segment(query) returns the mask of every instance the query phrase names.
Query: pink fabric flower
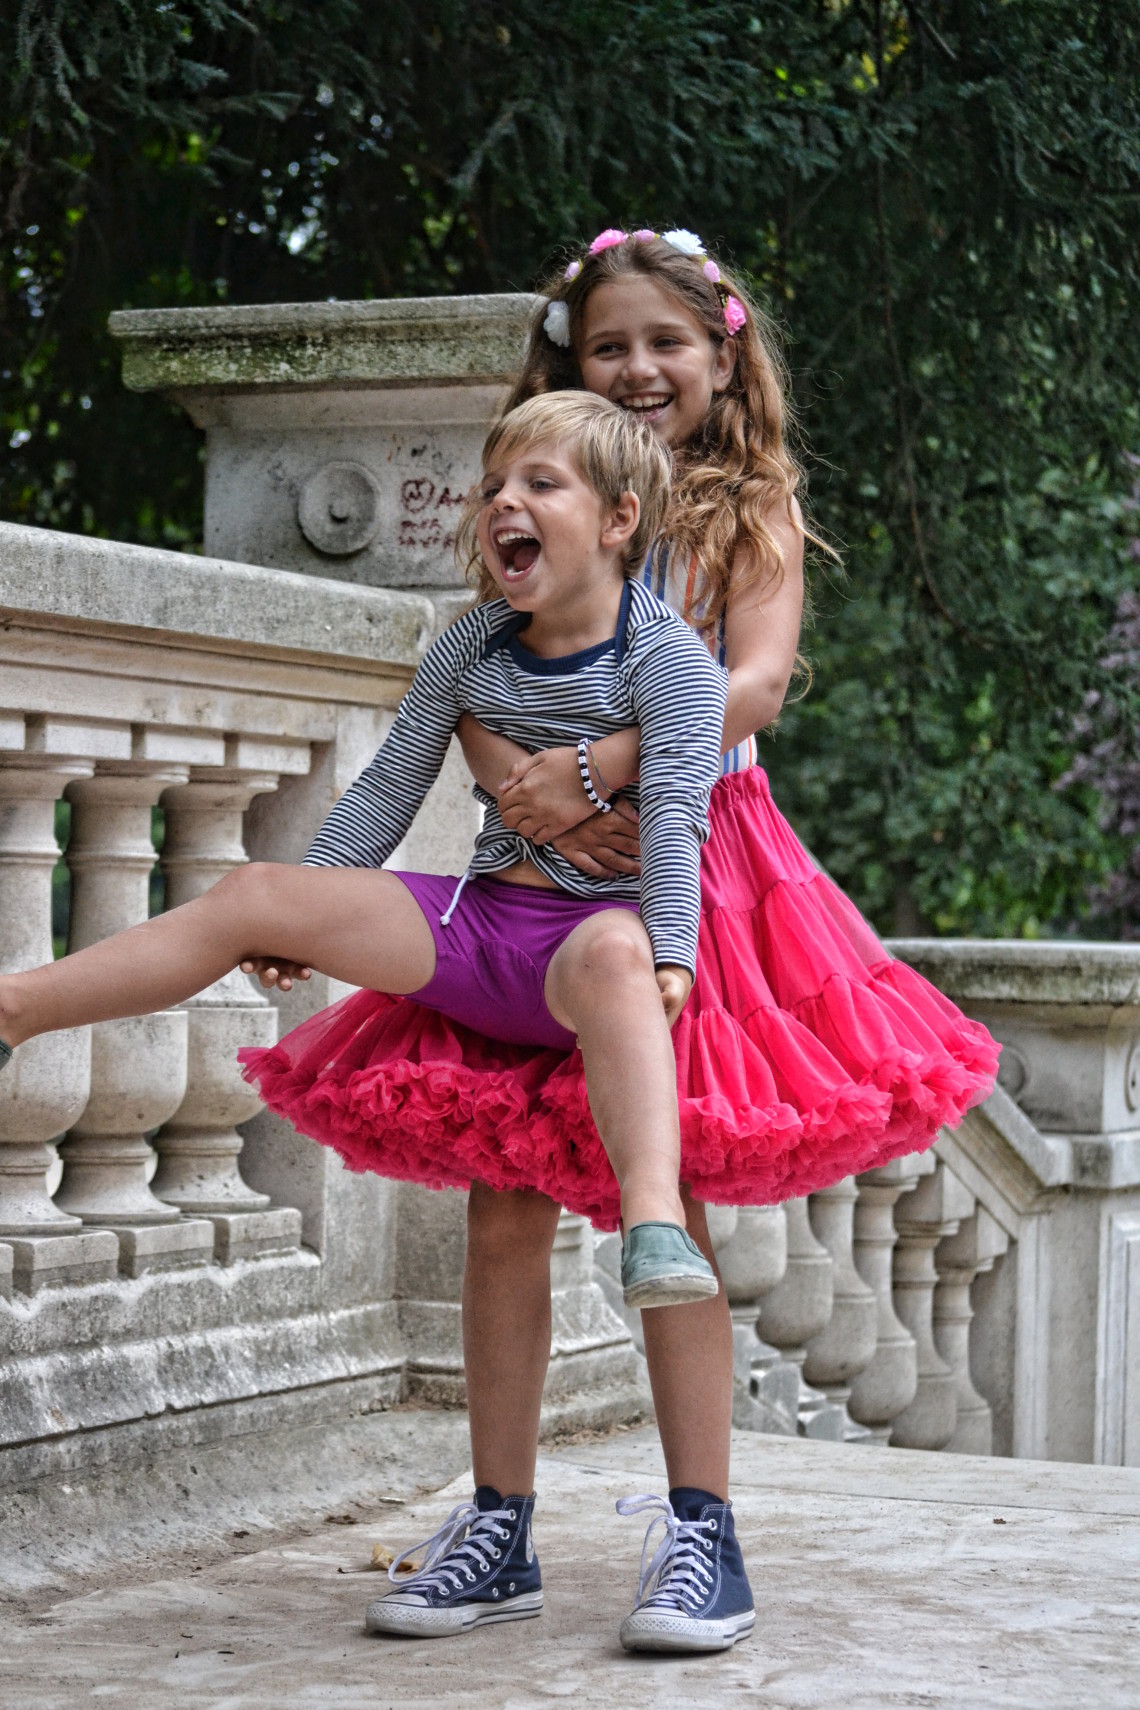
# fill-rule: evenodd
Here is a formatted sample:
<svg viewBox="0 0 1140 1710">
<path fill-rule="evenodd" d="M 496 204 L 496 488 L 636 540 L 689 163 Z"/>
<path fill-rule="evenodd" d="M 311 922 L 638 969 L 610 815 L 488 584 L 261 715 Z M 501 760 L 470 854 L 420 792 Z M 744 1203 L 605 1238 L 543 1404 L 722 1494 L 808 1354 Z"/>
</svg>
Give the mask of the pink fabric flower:
<svg viewBox="0 0 1140 1710">
<path fill-rule="evenodd" d="M 721 277 L 720 269 L 715 261 L 710 259 L 705 261 L 702 270 L 705 277 L 715 284 L 719 282 Z"/>
<path fill-rule="evenodd" d="M 657 235 L 653 230 L 644 228 L 635 231 L 632 235 L 634 241 L 643 242 L 653 241 Z"/>
<path fill-rule="evenodd" d="M 614 228 L 608 228 L 595 237 L 589 246 L 589 254 L 596 255 L 605 250 L 623 243 L 627 240 L 628 235 L 625 231 Z"/>
<path fill-rule="evenodd" d="M 747 318 L 745 308 L 735 296 L 729 296 L 725 302 L 723 310 L 724 320 L 730 336 L 734 336 L 746 323 Z"/>
<path fill-rule="evenodd" d="M 574 259 L 567 267 L 564 274 L 564 280 L 567 282 L 572 281 L 580 273 L 582 265 L 580 260 Z"/>
</svg>

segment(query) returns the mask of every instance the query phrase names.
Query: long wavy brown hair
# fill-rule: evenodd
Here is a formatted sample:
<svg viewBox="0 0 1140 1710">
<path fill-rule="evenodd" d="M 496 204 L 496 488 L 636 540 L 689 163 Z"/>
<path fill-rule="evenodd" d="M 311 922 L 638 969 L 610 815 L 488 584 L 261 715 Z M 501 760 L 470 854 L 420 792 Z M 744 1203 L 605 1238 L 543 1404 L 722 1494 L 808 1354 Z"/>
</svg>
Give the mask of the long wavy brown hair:
<svg viewBox="0 0 1140 1710">
<path fill-rule="evenodd" d="M 737 297 L 748 319 L 733 337 L 737 358 L 726 390 L 715 395 L 703 423 L 688 443 L 673 450 L 673 487 L 662 535 L 696 567 L 691 621 L 705 631 L 716 628 L 732 593 L 754 582 L 760 588 L 777 585 L 784 572 L 783 553 L 768 521 L 778 507 L 816 544 L 831 549 L 796 519 L 793 501 L 805 478 L 788 441 L 795 429 L 776 329 L 737 279 L 722 269 L 719 282 L 710 281 L 699 262 L 660 239 L 631 238 L 583 259 L 572 281 L 559 275 L 546 283 L 532 322 L 524 366 L 505 406 L 508 411 L 535 394 L 584 387 L 578 359 L 586 302 L 597 285 L 626 275 L 644 276 L 664 288 L 702 327 L 718 349 L 728 337 L 723 308 L 727 295 Z M 554 344 L 543 329 L 547 310 L 554 299 L 567 303 L 571 340 L 569 348 Z"/>
</svg>

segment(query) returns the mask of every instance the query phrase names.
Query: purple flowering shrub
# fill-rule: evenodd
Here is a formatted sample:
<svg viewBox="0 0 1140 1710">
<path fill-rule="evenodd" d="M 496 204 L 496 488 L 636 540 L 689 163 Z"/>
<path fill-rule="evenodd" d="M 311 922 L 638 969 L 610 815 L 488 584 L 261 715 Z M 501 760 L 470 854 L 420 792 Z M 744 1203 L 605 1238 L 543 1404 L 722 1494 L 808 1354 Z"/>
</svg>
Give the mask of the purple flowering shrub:
<svg viewBox="0 0 1140 1710">
<path fill-rule="evenodd" d="M 1121 841 L 1122 864 L 1089 894 L 1094 915 L 1125 939 L 1140 939 L 1140 594 L 1130 591 L 1119 598 L 1114 623 L 1106 638 L 1107 650 L 1098 663 L 1104 674 L 1103 686 L 1088 692 L 1074 729 L 1081 752 L 1059 785 L 1089 785 L 1101 795 L 1101 827 Z M 1139 539 L 1132 544 L 1132 557 L 1140 562 Z"/>
</svg>

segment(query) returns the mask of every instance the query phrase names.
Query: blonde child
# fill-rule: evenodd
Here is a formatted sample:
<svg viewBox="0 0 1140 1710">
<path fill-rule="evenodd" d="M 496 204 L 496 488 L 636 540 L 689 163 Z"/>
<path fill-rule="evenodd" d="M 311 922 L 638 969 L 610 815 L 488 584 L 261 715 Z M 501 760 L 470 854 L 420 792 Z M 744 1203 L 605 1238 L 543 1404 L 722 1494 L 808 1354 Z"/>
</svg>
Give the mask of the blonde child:
<svg viewBox="0 0 1140 1710">
<path fill-rule="evenodd" d="M 208 985 L 236 963 L 266 966 L 266 949 L 353 983 L 410 995 L 455 1023 L 477 1017 L 481 1027 L 524 1046 L 583 1050 L 591 1104 L 623 1196 L 626 1293 L 631 1304 L 677 1308 L 716 1295 L 713 1270 L 686 1232 L 678 1189 L 679 1137 L 670 1026 L 686 999 L 694 973 L 699 909 L 699 856 L 717 764 L 727 680 L 686 626 L 632 576 L 660 525 L 668 493 L 669 461 L 650 430 L 595 396 L 576 392 L 523 403 L 488 438 L 483 478 L 464 525 L 487 595 L 429 649 L 380 752 L 327 820 L 304 867 L 257 864 L 238 869 L 196 900 L 48 966 L 0 978 L 0 1067 L 29 1039 L 52 1030 L 167 1008 Z M 378 870 L 403 838 L 441 763 L 462 712 L 526 748 L 576 739 L 587 785 L 592 743 L 634 721 L 641 730 L 641 878 L 583 875 L 552 848 L 536 846 L 489 811 L 466 874 L 454 880 Z M 480 1607 L 467 1600 L 459 1623 L 537 1613 L 543 1593 L 530 1539 L 530 1496 L 476 1495 L 482 1548 L 468 1543 L 464 1583 L 474 1583 L 471 1560 L 484 1563 Z M 442 1569 L 438 1607 L 448 1616 L 449 1569 Z"/>
</svg>

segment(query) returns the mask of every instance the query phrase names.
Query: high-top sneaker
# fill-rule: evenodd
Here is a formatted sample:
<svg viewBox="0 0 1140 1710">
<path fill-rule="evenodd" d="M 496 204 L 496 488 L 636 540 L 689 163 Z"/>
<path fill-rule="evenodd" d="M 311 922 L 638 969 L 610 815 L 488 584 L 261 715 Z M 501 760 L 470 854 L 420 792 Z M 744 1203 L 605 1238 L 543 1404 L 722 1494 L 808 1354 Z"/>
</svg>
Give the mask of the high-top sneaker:
<svg viewBox="0 0 1140 1710">
<path fill-rule="evenodd" d="M 620 1626 L 620 1641 L 625 1649 L 655 1651 L 714 1651 L 726 1649 L 752 1631 L 755 1621 L 753 1600 L 735 1533 L 731 1505 L 704 1491 L 679 1487 L 671 1491 L 669 1501 L 653 1494 L 624 1498 L 616 1503 L 620 1515 L 656 1511 L 646 1533 L 636 1607 Z"/>
<path fill-rule="evenodd" d="M 435 1535 L 397 1557 L 387 1572 L 397 1588 L 368 1606 L 365 1623 L 369 1632 L 418 1637 L 436 1637 L 460 1633 L 478 1625 L 537 1616 L 543 1607 L 540 1570 L 533 1547 L 531 1524 L 535 1497 L 503 1497 L 490 1486 L 479 1486 L 473 1503 L 458 1505 Z M 422 1563 L 413 1575 L 397 1577 L 401 1563 L 424 1552 Z"/>
</svg>

